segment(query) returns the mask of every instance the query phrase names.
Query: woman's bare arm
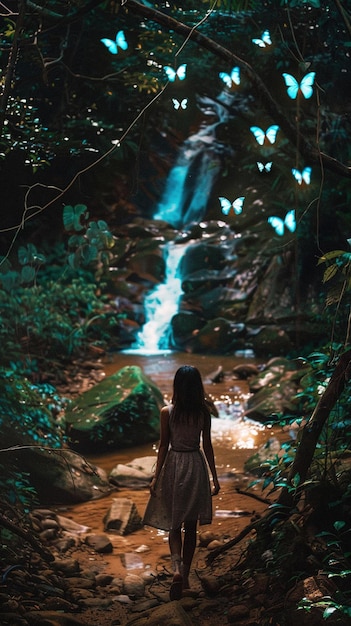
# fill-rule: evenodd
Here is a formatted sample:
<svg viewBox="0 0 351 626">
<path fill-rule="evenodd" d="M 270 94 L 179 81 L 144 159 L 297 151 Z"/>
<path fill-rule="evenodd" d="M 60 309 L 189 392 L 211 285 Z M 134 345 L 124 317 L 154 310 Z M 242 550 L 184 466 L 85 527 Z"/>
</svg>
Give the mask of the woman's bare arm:
<svg viewBox="0 0 351 626">
<path fill-rule="evenodd" d="M 207 420 L 203 430 L 202 439 L 203 437 L 203 450 L 211 472 L 213 480 L 213 495 L 217 495 L 220 489 L 220 485 L 219 485 L 215 463 L 214 454 L 211 438 L 211 427 L 210 420 L 211 419 Z"/>
<path fill-rule="evenodd" d="M 169 410 L 167 406 L 166 406 L 161 409 L 160 416 L 160 439 L 158 452 L 156 466 L 155 474 L 150 484 L 150 491 L 153 496 L 155 492 L 156 483 L 158 479 L 166 457 L 168 451 L 169 445 L 170 436 L 169 423 Z"/>
</svg>

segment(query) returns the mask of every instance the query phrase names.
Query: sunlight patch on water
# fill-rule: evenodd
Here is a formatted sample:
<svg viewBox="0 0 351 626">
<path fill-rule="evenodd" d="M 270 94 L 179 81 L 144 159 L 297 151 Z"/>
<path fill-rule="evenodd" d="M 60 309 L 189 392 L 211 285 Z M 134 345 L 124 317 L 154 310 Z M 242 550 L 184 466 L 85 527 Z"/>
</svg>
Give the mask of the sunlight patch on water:
<svg viewBox="0 0 351 626">
<path fill-rule="evenodd" d="M 253 449 L 257 448 L 257 437 L 265 430 L 265 426 L 256 422 L 254 422 L 245 418 L 239 418 L 235 420 L 227 420 L 229 419 L 218 417 L 220 418 L 213 418 L 211 424 L 212 442 L 218 444 L 234 449 Z"/>
</svg>

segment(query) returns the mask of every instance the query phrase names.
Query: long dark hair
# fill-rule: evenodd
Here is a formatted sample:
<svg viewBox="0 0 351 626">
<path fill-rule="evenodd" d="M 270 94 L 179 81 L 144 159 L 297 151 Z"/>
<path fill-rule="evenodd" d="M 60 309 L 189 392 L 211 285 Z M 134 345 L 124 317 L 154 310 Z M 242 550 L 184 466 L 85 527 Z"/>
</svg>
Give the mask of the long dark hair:
<svg viewBox="0 0 351 626">
<path fill-rule="evenodd" d="M 173 393 L 172 402 L 173 406 L 172 417 L 175 421 L 198 423 L 201 419 L 205 420 L 210 418 L 210 412 L 206 402 L 205 393 L 200 372 L 196 367 L 185 365 L 178 369 L 174 377 L 173 386 Z"/>
</svg>

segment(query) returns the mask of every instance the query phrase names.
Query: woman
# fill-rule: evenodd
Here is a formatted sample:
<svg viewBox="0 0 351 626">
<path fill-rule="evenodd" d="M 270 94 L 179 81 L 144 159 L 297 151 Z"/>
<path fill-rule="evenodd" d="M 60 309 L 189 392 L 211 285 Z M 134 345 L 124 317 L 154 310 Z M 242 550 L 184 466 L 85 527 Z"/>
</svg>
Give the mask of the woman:
<svg viewBox="0 0 351 626">
<path fill-rule="evenodd" d="M 170 591 L 171 600 L 180 599 L 183 588 L 189 588 L 189 573 L 196 545 L 197 524 L 210 524 L 212 520 L 212 506 L 209 476 L 204 454 L 213 478 L 213 495 L 219 494 L 220 486 L 218 481 L 211 438 L 211 416 L 206 400 L 201 375 L 197 368 L 186 365 L 178 369 L 174 378 L 172 404 L 161 409 L 160 418 L 160 440 L 155 473 L 150 486 L 150 497 L 143 519 L 144 524 L 169 531 L 169 544 L 174 575 Z M 204 456 L 200 450 L 201 437 Z M 182 526 L 184 530 L 184 538 L 182 541 Z"/>
</svg>

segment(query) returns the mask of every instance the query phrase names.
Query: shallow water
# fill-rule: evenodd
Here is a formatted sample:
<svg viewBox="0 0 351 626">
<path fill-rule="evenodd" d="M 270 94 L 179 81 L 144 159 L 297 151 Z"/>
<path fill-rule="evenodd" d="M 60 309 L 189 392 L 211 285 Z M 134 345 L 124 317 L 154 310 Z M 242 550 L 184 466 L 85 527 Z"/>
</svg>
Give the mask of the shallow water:
<svg viewBox="0 0 351 626">
<path fill-rule="evenodd" d="M 171 353 L 145 356 L 120 353 L 106 360 L 105 372 L 108 376 L 125 366 L 138 365 L 151 378 L 164 394 L 165 401 L 170 400 L 173 377 L 179 366 L 186 364 L 197 366 L 203 377 L 205 389 L 217 406 L 219 417 L 212 420 L 212 438 L 218 475 L 221 486 L 220 493 L 213 498 L 213 520 L 210 529 L 219 537 L 232 537 L 242 530 L 250 518 L 266 510 L 267 505 L 237 492 L 237 487 L 245 489 L 248 480 L 242 474 L 245 461 L 254 453 L 256 448 L 274 434 L 280 438 L 286 437 L 278 428 L 270 429 L 244 417 L 242 413 L 248 394 L 247 382 L 236 380 L 232 374 L 233 367 L 244 362 L 244 358 L 225 356 L 203 356 L 178 353 Z M 143 528 L 126 536 L 110 533 L 109 537 L 113 547 L 112 555 L 103 555 L 104 568 L 114 576 L 125 576 L 127 570 L 151 569 L 157 570 L 165 565 L 169 567 L 169 555 L 167 533 L 148 527 Z M 66 513 L 78 523 L 89 526 L 92 532 L 100 534 L 105 532 L 103 520 L 115 497 L 126 497 L 132 500 L 142 517 L 149 495 L 148 489 L 130 490 L 123 488 L 105 497 L 66 508 Z M 89 460 L 109 473 L 119 462 L 123 464 L 144 456 L 156 455 L 157 442 L 96 456 L 89 456 Z M 209 377 L 220 365 L 225 373 L 224 381 L 217 384 L 211 383 Z M 200 553 L 195 555 L 194 567 L 204 566 Z M 98 556 L 91 555 L 92 565 L 98 564 Z M 258 495 L 262 495 L 261 487 L 257 485 L 253 489 Z M 258 363 L 252 359 L 246 359 L 245 363 Z M 192 586 L 198 584 L 193 576 Z M 242 543 L 238 548 L 239 554 L 243 547 Z M 126 561 L 132 559 L 132 565 Z"/>
<path fill-rule="evenodd" d="M 272 430 L 246 418 L 243 414 L 245 407 L 245 403 L 249 395 L 249 389 L 246 381 L 236 380 L 232 373 L 234 366 L 244 363 L 262 364 L 262 361 L 235 356 L 201 355 L 187 354 L 179 352 L 166 352 L 154 355 L 147 355 L 120 353 L 111 356 L 104 362 L 106 375 L 110 375 L 122 368 L 128 366 L 139 366 L 148 377 L 156 384 L 163 394 L 166 401 L 170 401 L 174 374 L 179 367 L 185 364 L 195 366 L 199 369 L 203 379 L 206 392 L 213 400 L 220 416 L 212 420 L 212 439 L 219 473 L 230 471 L 241 472 L 246 459 L 253 454 L 254 450 L 273 434 Z M 103 455 L 90 457 L 90 460 L 107 471 L 111 470 L 117 463 L 126 463 L 136 458 L 153 454 L 156 442 L 132 448 L 120 450 Z M 221 366 L 225 374 L 223 382 L 218 383 L 211 383 L 210 376 Z"/>
</svg>

